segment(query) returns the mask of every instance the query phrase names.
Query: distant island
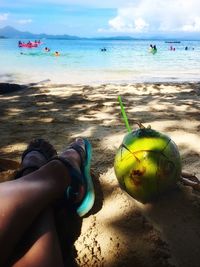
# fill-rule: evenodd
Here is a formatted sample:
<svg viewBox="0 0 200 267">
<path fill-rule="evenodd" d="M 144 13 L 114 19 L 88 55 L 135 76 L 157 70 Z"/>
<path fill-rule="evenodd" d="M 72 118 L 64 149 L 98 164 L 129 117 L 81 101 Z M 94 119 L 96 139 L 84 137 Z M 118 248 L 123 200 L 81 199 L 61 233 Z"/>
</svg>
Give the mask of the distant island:
<svg viewBox="0 0 200 267">
<path fill-rule="evenodd" d="M 10 26 L 6 26 L 6 27 L 0 29 L 0 36 L 3 36 L 7 38 L 25 39 L 45 39 L 43 38 L 50 39 L 72 39 L 72 40 L 76 39 L 80 39 L 79 37 L 67 35 L 56 35 L 40 34 L 35 34 L 30 32 L 26 32 L 20 31 Z"/>
<path fill-rule="evenodd" d="M 63 35 L 51 35 L 43 33 L 39 34 L 35 34 L 30 32 L 26 32 L 20 31 L 10 26 L 6 26 L 6 27 L 0 29 L 0 36 L 4 36 L 4 38 L 8 38 L 25 39 L 56 39 L 75 40 L 81 40 L 85 39 L 85 40 L 89 39 L 102 40 L 134 40 L 136 39 L 129 36 L 124 36 L 108 37 L 90 38 L 74 36 L 65 34 Z"/>
</svg>

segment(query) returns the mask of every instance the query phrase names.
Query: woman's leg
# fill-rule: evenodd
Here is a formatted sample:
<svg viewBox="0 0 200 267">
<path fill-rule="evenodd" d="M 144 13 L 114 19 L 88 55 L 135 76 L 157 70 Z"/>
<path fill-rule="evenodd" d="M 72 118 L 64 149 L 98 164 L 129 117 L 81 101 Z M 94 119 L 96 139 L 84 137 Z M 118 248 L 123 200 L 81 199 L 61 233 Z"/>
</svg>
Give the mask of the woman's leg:
<svg viewBox="0 0 200 267">
<path fill-rule="evenodd" d="M 55 228 L 54 213 L 52 208 L 43 211 L 36 219 L 20 241 L 15 248 L 14 252 L 10 258 L 6 266 L 20 267 L 29 266 L 39 267 L 40 266 L 63 266 L 63 261 L 61 253 L 60 245 L 58 241 L 57 233 Z M 57 155 L 57 153 L 53 146 L 46 140 L 42 139 L 37 139 L 30 142 L 22 156 L 21 169 L 17 173 L 16 178 L 19 178 L 33 172 L 33 169 L 38 168 L 44 165 L 53 157 Z M 31 166 L 35 166 L 34 168 Z"/>
<path fill-rule="evenodd" d="M 67 168 L 59 161 L 55 160 L 47 164 L 34 173 L 27 175 L 17 180 L 7 182 L 0 184 L 0 199 L 1 197 L 0 206 L 0 251 L 4 251 L 0 258 L 0 264 L 4 263 L 12 254 L 13 250 L 24 234 L 42 211 L 49 205 L 62 196 L 66 187 L 70 184 L 71 178 Z M 78 154 L 75 150 L 71 149 L 62 154 L 62 155 L 72 162 L 72 163 L 78 170 L 80 166 L 80 158 Z"/>
<path fill-rule="evenodd" d="M 39 266 L 48 267 L 63 267 L 63 261 L 62 256 L 55 225 L 55 221 L 53 209 L 50 208 L 42 212 L 34 222 L 25 236 L 23 240 L 22 247 L 18 247 L 18 251 L 15 251 L 15 256 L 7 266 L 18 267 L 41 267 Z"/>
</svg>

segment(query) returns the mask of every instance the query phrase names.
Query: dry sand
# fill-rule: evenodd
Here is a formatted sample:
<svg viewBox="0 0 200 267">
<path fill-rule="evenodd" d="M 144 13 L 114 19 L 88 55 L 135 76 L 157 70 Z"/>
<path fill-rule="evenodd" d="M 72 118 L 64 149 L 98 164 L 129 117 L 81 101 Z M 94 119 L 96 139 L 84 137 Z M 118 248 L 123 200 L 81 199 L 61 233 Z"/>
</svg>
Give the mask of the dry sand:
<svg viewBox="0 0 200 267">
<path fill-rule="evenodd" d="M 121 118 L 120 110 L 117 100 L 118 94 L 122 96 L 132 128 L 137 128 L 133 121 L 140 120 L 146 127 L 150 124 L 152 128 L 167 134 L 173 139 L 178 146 L 182 157 L 183 170 L 194 173 L 200 178 L 200 105 L 199 101 L 200 93 L 200 83 L 167 84 L 125 84 L 117 85 L 111 84 L 94 86 L 72 85 L 57 85 L 49 84 L 11 93 L 0 96 L 0 129 L 1 133 L 0 146 L 0 157 L 14 160 L 19 162 L 21 153 L 32 138 L 42 137 L 48 139 L 59 151 L 76 137 L 81 136 L 88 137 L 93 146 L 93 158 L 92 165 L 96 194 L 96 201 L 94 207 L 89 215 L 79 222 L 79 229 L 72 227 L 72 231 L 76 231 L 73 250 L 74 261 L 78 266 L 135 267 L 170 267 L 174 266 L 187 267 L 200 267 L 200 193 L 180 184 L 177 190 L 163 196 L 155 202 L 144 205 L 136 201 L 120 189 L 114 174 L 113 165 L 114 156 L 125 134 L 126 130 Z M 12 170 L 1 172 L 1 180 L 11 176 Z"/>
</svg>

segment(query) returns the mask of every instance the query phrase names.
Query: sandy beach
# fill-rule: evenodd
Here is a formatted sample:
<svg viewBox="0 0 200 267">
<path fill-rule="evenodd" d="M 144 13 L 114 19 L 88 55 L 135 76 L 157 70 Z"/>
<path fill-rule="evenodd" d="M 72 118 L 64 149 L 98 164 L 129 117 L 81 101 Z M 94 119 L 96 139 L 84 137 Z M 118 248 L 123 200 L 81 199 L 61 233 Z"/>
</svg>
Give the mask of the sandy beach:
<svg viewBox="0 0 200 267">
<path fill-rule="evenodd" d="M 130 124 L 133 129 L 138 128 L 134 121 L 140 121 L 146 126 L 150 125 L 154 129 L 169 135 L 178 146 L 182 160 L 183 170 L 195 174 L 200 178 L 200 83 L 195 83 L 113 84 L 89 85 L 51 84 L 50 82 L 15 91 L 11 93 L 0 95 L 0 130 L 1 134 L 0 145 L 0 158 L 13 160 L 4 168 L 0 165 L 1 169 L 0 176 L 1 181 L 12 179 L 12 175 L 20 161 L 20 156 L 31 139 L 40 137 L 48 139 L 59 152 L 76 137 L 80 136 L 87 137 L 91 142 L 93 149 L 92 171 L 95 187 L 96 199 L 94 207 L 88 215 L 70 228 L 71 248 L 69 245 L 69 256 L 72 266 L 139 267 L 199 267 L 200 235 L 200 193 L 190 187 L 179 184 L 176 190 L 160 197 L 156 202 L 143 205 L 121 190 L 114 173 L 113 164 L 115 153 L 127 131 L 122 119 L 117 98 L 120 94 L 125 105 Z"/>
</svg>

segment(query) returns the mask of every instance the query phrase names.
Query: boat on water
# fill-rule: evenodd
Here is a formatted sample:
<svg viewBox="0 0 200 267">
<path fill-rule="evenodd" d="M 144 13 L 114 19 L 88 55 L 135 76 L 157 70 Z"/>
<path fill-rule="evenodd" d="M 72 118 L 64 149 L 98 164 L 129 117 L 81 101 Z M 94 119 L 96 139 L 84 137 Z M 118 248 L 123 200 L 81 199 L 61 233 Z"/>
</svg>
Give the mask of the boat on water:
<svg viewBox="0 0 200 267">
<path fill-rule="evenodd" d="M 181 41 L 165 41 L 165 43 L 181 43 Z"/>
<path fill-rule="evenodd" d="M 23 48 L 31 48 L 38 47 L 41 43 L 41 41 L 36 41 L 32 42 L 30 41 L 27 43 L 26 43 L 19 41 L 18 43 L 18 47 Z"/>
</svg>

